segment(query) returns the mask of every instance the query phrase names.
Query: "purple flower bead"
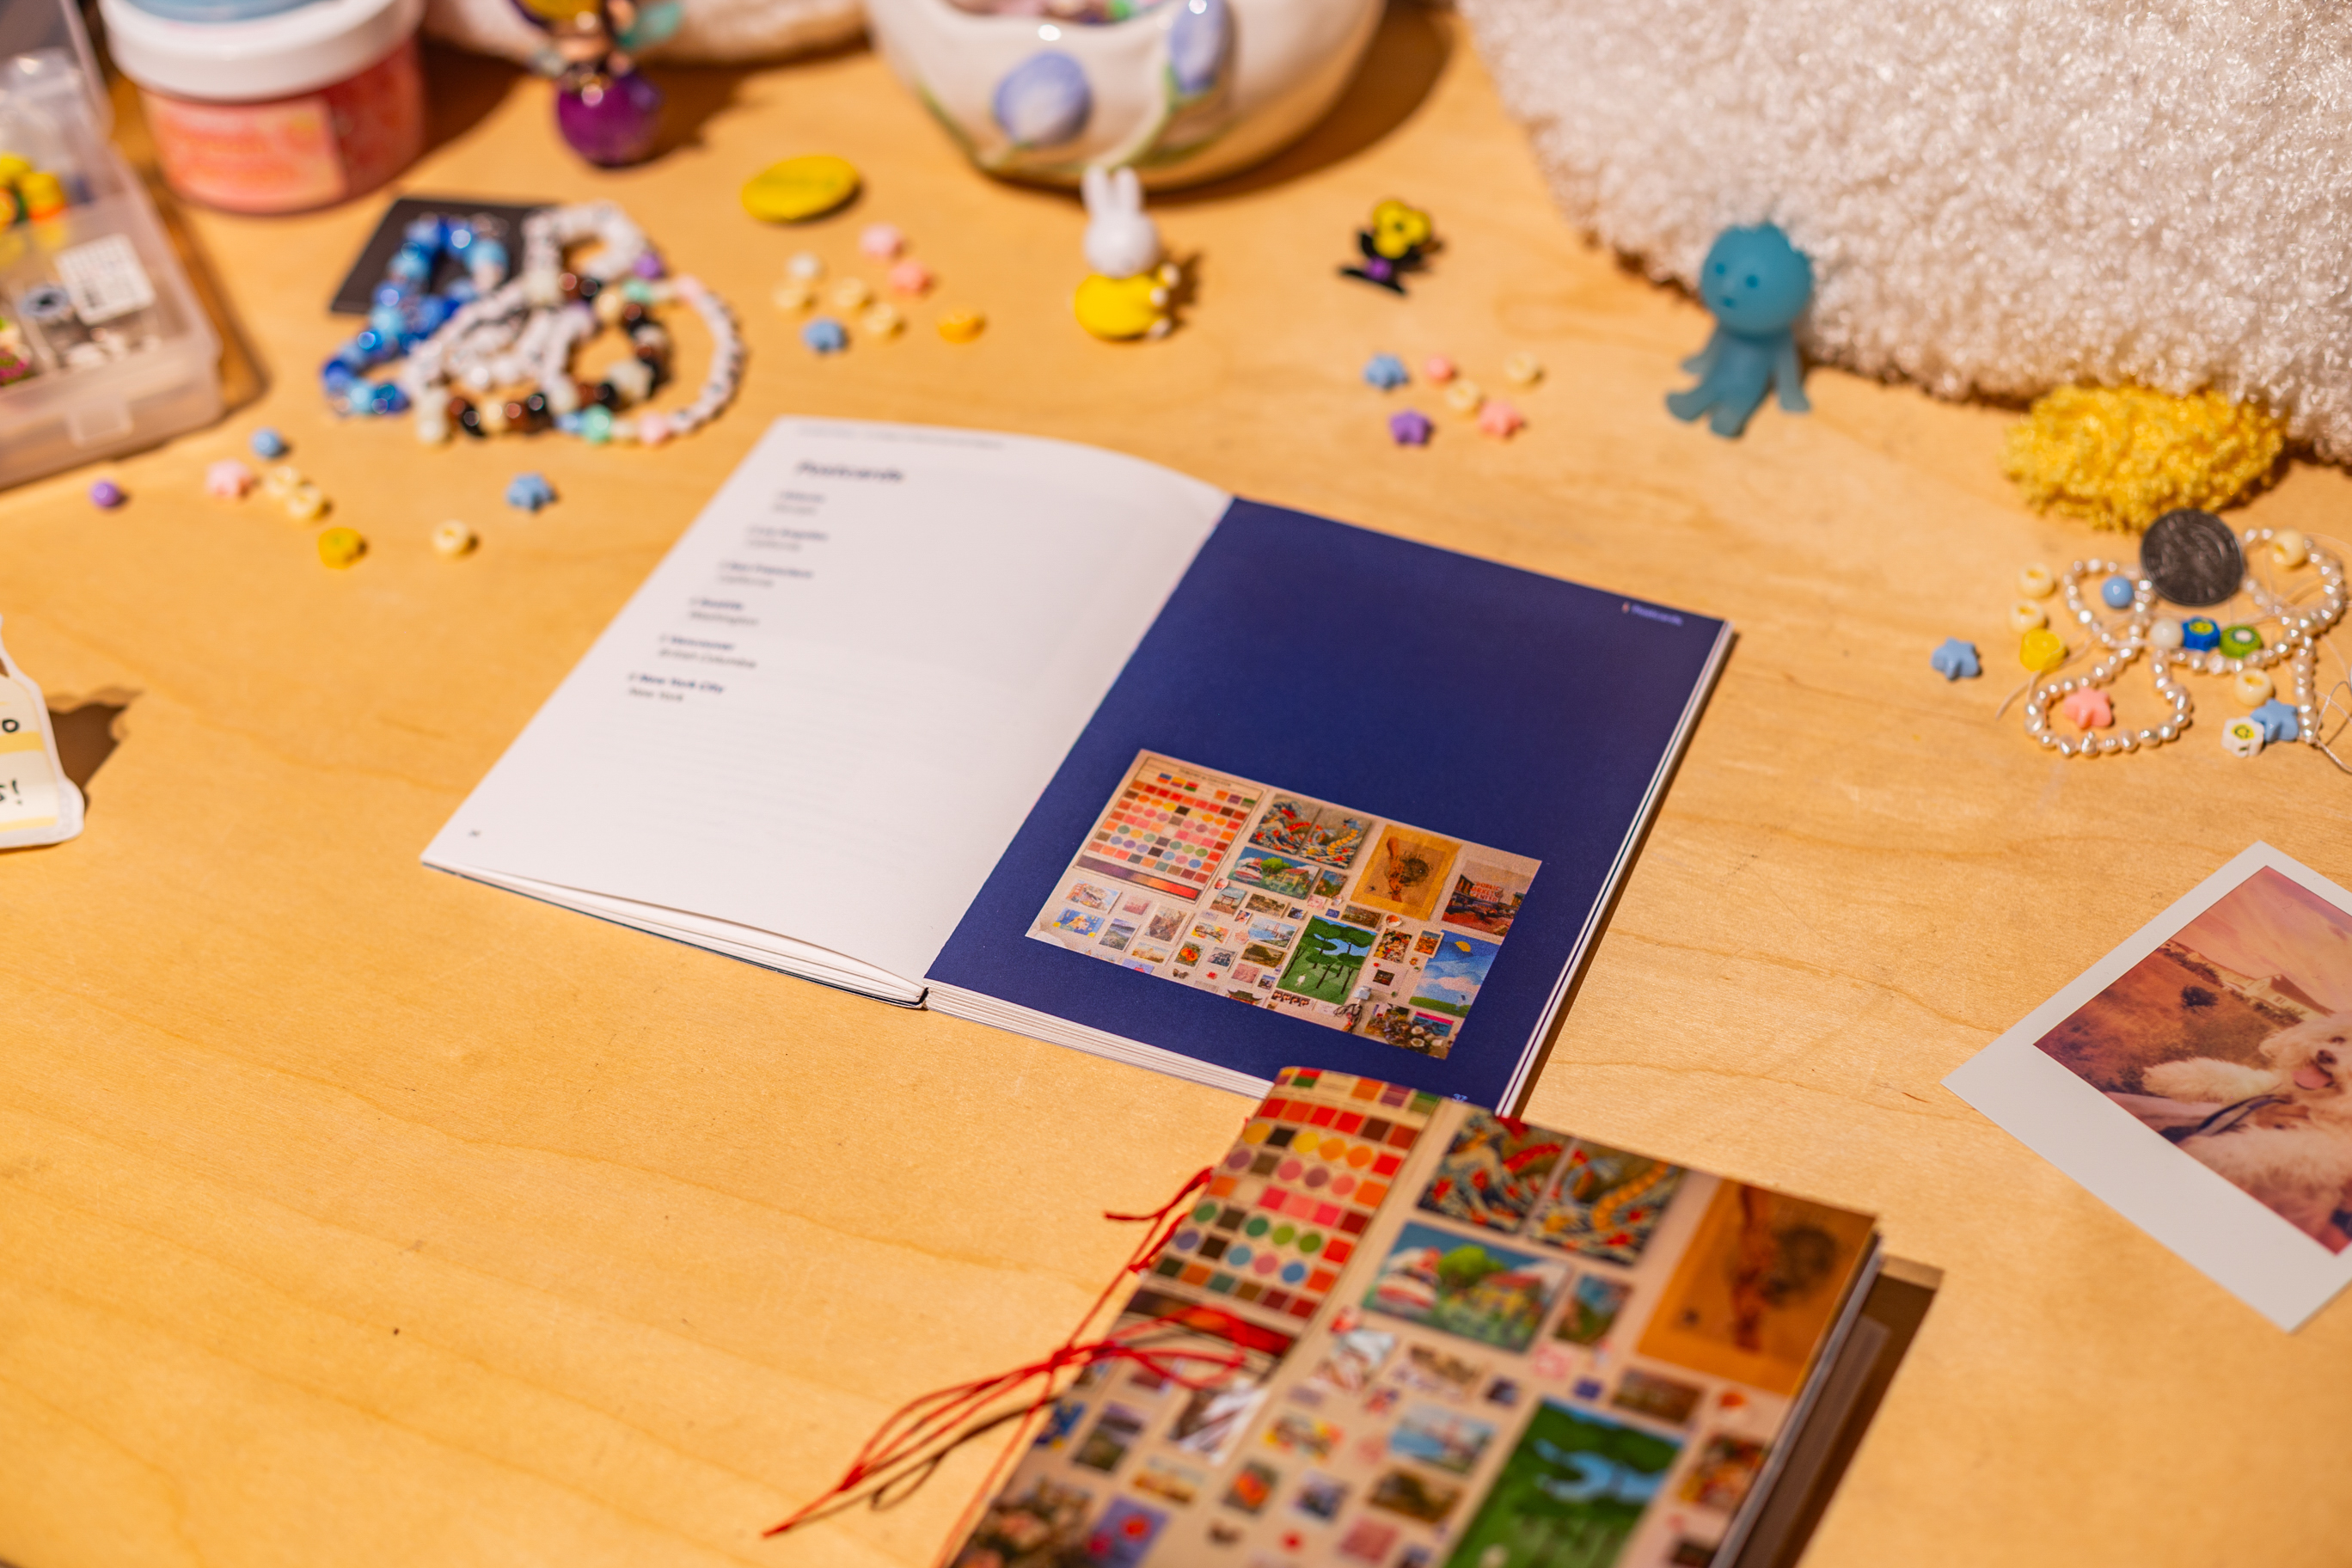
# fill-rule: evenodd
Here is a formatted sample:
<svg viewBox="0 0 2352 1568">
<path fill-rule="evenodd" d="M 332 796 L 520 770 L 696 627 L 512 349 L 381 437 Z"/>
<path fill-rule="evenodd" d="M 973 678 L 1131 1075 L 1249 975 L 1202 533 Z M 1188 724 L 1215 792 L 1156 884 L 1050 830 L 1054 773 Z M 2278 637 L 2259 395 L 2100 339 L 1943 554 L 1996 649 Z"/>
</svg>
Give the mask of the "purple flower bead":
<svg viewBox="0 0 2352 1568">
<path fill-rule="evenodd" d="M 111 510 L 122 504 L 126 499 L 126 493 L 111 479 L 100 479 L 89 488 L 89 496 L 93 504 L 102 509 Z"/>
<path fill-rule="evenodd" d="M 1404 409 L 1391 416 L 1388 422 L 1391 436 L 1396 444 L 1403 446 L 1425 446 L 1429 440 L 1433 427 L 1429 418 L 1417 410 Z"/>
</svg>

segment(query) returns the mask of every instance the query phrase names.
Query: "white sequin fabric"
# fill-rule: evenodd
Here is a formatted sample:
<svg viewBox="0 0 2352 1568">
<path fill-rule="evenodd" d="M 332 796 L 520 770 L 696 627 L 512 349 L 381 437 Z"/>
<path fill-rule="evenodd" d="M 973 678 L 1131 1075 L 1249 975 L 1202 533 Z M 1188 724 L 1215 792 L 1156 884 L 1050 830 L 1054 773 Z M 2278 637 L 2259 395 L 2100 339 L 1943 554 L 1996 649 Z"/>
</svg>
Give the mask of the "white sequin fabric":
<svg viewBox="0 0 2352 1568">
<path fill-rule="evenodd" d="M 1818 293 L 1799 338 L 1812 356 L 1869 374 L 1906 378 L 1941 395 L 2029 395 L 2063 383 L 2136 384 L 2261 399 L 2326 458 L 2352 459 L 2352 6 L 2338 0 L 1457 0 L 1570 217 L 1662 279 L 1689 284 L 1713 237 L 1727 225 L 1776 221 L 1816 263 Z"/>
</svg>

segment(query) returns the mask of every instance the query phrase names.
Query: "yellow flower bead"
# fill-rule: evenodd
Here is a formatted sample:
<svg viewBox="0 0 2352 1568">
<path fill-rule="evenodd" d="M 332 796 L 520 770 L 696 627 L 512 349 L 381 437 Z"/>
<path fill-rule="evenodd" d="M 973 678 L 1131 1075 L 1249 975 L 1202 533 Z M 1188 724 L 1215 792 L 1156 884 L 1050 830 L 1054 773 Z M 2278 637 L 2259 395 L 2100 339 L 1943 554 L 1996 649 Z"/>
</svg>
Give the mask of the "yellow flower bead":
<svg viewBox="0 0 2352 1568">
<path fill-rule="evenodd" d="M 1531 353 L 1520 352 L 1508 356 L 1503 364 L 1503 373 L 1507 380 L 1516 386 L 1524 387 L 1531 386 L 1540 380 L 1544 374 L 1544 367 Z"/>
<path fill-rule="evenodd" d="M 2025 633 L 2021 642 L 2019 659 L 2024 668 L 2038 674 L 2045 674 L 2058 668 L 2065 659 L 2066 650 L 2063 641 L 2054 633 L 2044 628 L 2037 628 Z"/>
<path fill-rule="evenodd" d="M 331 568 L 347 568 L 357 561 L 365 552 L 365 541 L 355 530 L 346 527 L 336 527 L 326 531 L 319 537 L 317 548 L 322 563 Z"/>
<path fill-rule="evenodd" d="M 1476 414 L 1485 402 L 1484 391 L 1474 382 L 1466 378 L 1457 378 L 1448 385 L 1444 395 L 1445 403 L 1456 412 L 1466 415 Z"/>
<path fill-rule="evenodd" d="M 986 321 L 984 315 L 976 310 L 965 310 L 948 312 L 941 316 L 937 324 L 937 330 L 943 339 L 952 343 L 969 343 L 977 340 L 984 331 Z"/>
</svg>

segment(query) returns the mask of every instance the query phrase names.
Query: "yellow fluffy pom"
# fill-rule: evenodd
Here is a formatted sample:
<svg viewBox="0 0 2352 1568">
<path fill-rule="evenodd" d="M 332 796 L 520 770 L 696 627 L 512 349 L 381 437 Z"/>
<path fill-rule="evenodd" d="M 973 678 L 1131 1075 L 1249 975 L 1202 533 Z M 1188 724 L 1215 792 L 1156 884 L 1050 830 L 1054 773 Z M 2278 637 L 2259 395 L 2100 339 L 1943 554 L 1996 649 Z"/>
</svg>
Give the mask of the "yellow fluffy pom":
<svg viewBox="0 0 2352 1568">
<path fill-rule="evenodd" d="M 2233 403 L 2215 391 L 2182 396 L 2146 389 L 2064 386 L 2042 395 L 2007 437 L 2004 468 L 2032 507 L 2083 520 L 2101 528 L 2137 533 L 2168 510 L 2184 507 L 2215 510 L 2241 500 L 2267 480 L 2284 445 L 2285 424 L 2255 405 Z"/>
</svg>

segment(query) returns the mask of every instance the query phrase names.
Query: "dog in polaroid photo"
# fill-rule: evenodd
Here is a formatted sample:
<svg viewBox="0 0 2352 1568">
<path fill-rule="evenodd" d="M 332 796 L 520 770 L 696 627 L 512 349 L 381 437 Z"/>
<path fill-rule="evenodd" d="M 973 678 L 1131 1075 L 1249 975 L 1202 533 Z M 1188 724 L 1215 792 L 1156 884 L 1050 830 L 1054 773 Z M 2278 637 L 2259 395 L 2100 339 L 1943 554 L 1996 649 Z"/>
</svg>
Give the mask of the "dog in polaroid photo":
<svg viewBox="0 0 2352 1568">
<path fill-rule="evenodd" d="M 2183 1119 L 2160 1131 L 2188 1153 L 2327 1246 L 2341 1248 L 2352 1226 L 2352 1011 L 2320 1016 L 2271 1034 L 2256 1047 L 2263 1067 L 2201 1056 L 2149 1066 L 2141 1074 L 2146 1089 L 2173 1100 L 2221 1106 L 2199 1120 Z"/>
</svg>

